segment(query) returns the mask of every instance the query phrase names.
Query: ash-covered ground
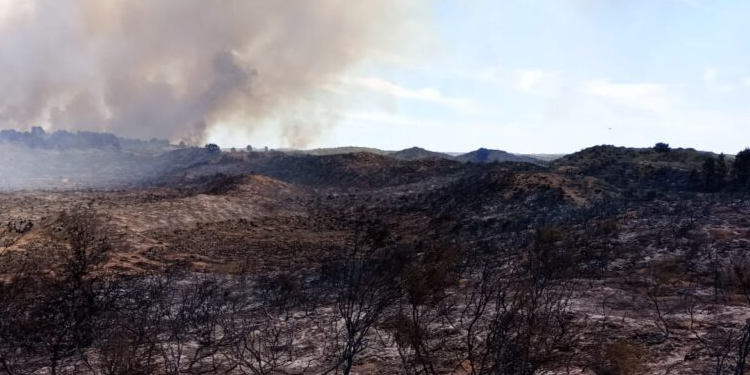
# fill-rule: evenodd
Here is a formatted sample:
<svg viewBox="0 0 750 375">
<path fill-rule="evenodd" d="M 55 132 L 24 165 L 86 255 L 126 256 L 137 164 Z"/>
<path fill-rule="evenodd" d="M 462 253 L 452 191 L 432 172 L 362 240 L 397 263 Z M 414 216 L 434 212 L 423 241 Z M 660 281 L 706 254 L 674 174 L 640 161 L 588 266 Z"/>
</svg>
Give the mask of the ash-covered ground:
<svg viewBox="0 0 750 375">
<path fill-rule="evenodd" d="M 137 149 L 124 147 L 33 148 L 15 143 L 3 145 L 3 192 L 0 196 L 0 269 L 3 304 L 0 308 L 0 373 L 187 374 L 207 373 L 506 374 L 740 374 L 750 347 L 750 264 L 745 256 L 750 246 L 750 203 L 742 154 L 728 160 L 692 150 L 595 147 L 549 162 L 468 162 L 431 154 L 410 160 L 387 154 L 359 153 L 320 155 L 286 152 L 220 151 L 204 148 Z"/>
</svg>

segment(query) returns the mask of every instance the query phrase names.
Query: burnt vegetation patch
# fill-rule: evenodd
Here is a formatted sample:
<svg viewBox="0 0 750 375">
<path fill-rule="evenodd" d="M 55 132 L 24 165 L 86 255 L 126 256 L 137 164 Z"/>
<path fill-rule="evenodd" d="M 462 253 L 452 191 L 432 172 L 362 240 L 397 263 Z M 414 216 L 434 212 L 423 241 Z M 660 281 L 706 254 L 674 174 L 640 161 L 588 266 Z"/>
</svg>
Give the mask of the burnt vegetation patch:
<svg viewBox="0 0 750 375">
<path fill-rule="evenodd" d="M 652 150 L 598 146 L 544 165 L 525 163 L 462 163 L 442 158 L 402 160 L 385 155 L 357 153 L 321 156 L 275 152 L 218 151 L 186 148 L 158 157 L 177 164 L 150 185 L 135 189 L 63 192 L 40 191 L 0 194 L 0 299 L 0 374 L 111 374 L 290 374 L 446 374 L 638 374 L 642 373 L 735 374 L 745 371 L 748 347 L 750 211 L 746 182 L 747 150 L 733 157 L 655 146 Z"/>
</svg>

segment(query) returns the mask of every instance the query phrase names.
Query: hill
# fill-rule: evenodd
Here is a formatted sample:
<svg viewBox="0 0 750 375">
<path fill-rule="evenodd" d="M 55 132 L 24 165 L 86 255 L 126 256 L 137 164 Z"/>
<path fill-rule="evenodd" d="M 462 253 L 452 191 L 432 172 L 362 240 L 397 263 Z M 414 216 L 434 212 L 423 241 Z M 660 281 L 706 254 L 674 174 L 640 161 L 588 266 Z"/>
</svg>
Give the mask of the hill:
<svg viewBox="0 0 750 375">
<path fill-rule="evenodd" d="M 716 156 L 712 153 L 700 151 L 693 149 L 672 149 L 666 152 L 658 152 L 652 148 L 634 148 L 618 147 L 610 145 L 601 145 L 588 148 L 563 157 L 552 162 L 552 167 L 570 174 L 579 174 L 596 177 L 616 186 L 623 188 L 633 189 L 654 188 L 662 190 L 691 190 L 691 174 L 700 170 L 704 160 L 710 156 Z"/>
<path fill-rule="evenodd" d="M 660 150 L 597 145 L 548 163 L 534 163 L 503 151 L 481 150 L 465 155 L 463 163 L 417 147 L 388 154 L 348 152 L 314 155 L 298 152 L 223 152 L 213 147 L 181 148 L 157 154 L 96 147 L 62 149 L 28 146 L 23 142 L 0 142 L 0 189 L 11 187 L 35 190 L 0 193 L 0 319 L 0 362 L 10 357 L 21 373 L 46 373 L 58 352 L 47 353 L 44 338 L 56 337 L 59 327 L 76 327 L 78 306 L 93 306 L 94 314 L 84 311 L 88 332 L 104 332 L 80 342 L 88 357 L 79 359 L 77 341 L 63 354 L 66 365 L 109 369 L 106 359 L 125 351 L 145 354 L 127 362 L 154 368 L 163 364 L 147 351 L 187 343 L 196 368 L 184 365 L 180 372 L 234 366 L 233 359 L 258 332 L 272 332 L 262 358 L 277 358 L 279 348 L 292 348 L 280 370 L 286 373 L 325 373 L 330 357 L 316 348 L 347 345 L 339 327 L 352 297 L 367 305 L 376 296 L 379 308 L 367 310 L 380 331 L 363 334 L 371 342 L 356 373 L 404 374 L 411 371 L 398 353 L 406 353 L 412 344 L 391 338 L 413 330 L 428 335 L 417 344 L 433 346 L 437 373 L 453 373 L 466 355 L 464 342 L 496 340 L 542 356 L 551 373 L 582 373 L 597 365 L 595 374 L 634 373 L 608 369 L 616 353 L 649 353 L 639 359 L 644 373 L 714 374 L 715 352 L 705 349 L 715 337 L 721 351 L 731 339 L 735 349 L 750 329 L 748 296 L 749 190 L 691 191 L 690 177 L 713 154 L 689 149 Z M 70 270 L 85 270 L 93 283 L 81 283 Z M 515 340 L 518 332 L 533 334 L 533 342 Z M 133 331 L 149 337 L 146 342 L 128 339 Z M 504 361 L 517 361 L 515 348 Z M 418 315 L 399 316 L 404 307 Z M 200 349 L 216 357 L 195 355 Z"/>
<path fill-rule="evenodd" d="M 474 151 L 455 157 L 455 160 L 463 162 L 481 163 L 500 162 L 505 162 L 509 161 L 514 162 L 521 162 L 539 164 L 545 163 L 543 161 L 532 157 L 512 154 L 505 151 L 481 148 Z"/>
<path fill-rule="evenodd" d="M 329 155 L 349 154 L 354 153 L 360 153 L 364 152 L 379 155 L 385 155 L 389 153 L 389 151 L 379 150 L 381 149 L 366 147 L 347 146 L 343 147 L 321 148 L 306 150 L 283 149 L 279 150 L 290 153 L 312 155 L 320 156 Z"/>
<path fill-rule="evenodd" d="M 408 160 L 418 160 L 434 158 L 453 159 L 450 155 L 443 153 L 431 151 L 416 146 L 391 153 L 389 155 L 399 159 Z"/>
</svg>

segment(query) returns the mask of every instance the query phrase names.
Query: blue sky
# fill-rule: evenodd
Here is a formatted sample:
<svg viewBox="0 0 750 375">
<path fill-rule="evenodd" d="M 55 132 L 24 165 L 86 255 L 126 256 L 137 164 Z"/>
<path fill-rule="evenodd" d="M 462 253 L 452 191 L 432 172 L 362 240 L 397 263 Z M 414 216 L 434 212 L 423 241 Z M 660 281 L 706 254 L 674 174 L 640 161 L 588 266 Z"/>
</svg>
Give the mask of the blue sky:
<svg viewBox="0 0 750 375">
<path fill-rule="evenodd" d="M 731 153 L 750 145 L 750 58 L 750 2 L 686 0 L 523 0 L 473 1 L 439 0 L 409 8 L 397 41 L 373 51 L 366 59 L 310 96 L 301 113 L 308 116 L 310 104 L 315 102 L 317 134 L 306 147 L 323 147 L 353 145 L 398 149 L 416 145 L 440 151 L 464 151 L 485 147 L 528 153 L 572 152 L 598 143 L 645 147 L 661 140 L 679 146 Z M 239 134 L 218 126 L 211 134 L 211 139 L 228 146 L 248 143 L 287 146 L 272 125 Z"/>
</svg>

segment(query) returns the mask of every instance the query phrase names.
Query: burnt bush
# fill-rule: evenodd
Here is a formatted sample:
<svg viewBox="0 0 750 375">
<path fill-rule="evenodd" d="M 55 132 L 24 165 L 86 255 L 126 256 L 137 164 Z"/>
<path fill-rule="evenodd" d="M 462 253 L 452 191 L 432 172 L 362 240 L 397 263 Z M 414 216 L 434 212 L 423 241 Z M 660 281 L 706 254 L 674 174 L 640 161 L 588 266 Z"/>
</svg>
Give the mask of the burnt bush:
<svg viewBox="0 0 750 375">
<path fill-rule="evenodd" d="M 407 373 L 443 373 L 469 362 L 472 374 L 512 373 L 531 374 L 564 361 L 573 342 L 568 315 L 569 286 L 557 272 L 559 257 L 544 258 L 560 245 L 560 230 L 539 231 L 531 263 L 512 251 L 465 251 L 455 245 L 429 241 L 407 243 L 391 234 L 388 225 L 379 220 L 358 220 L 346 245 L 322 260 L 318 269 L 296 273 L 289 271 L 266 274 L 216 275 L 197 274 L 178 268 L 131 276 L 109 274 L 103 266 L 113 246 L 107 225 L 96 213 L 84 208 L 61 214 L 56 223 L 61 246 L 53 251 L 61 260 L 54 270 L 28 269 L 0 282 L 0 374 L 50 373 L 119 374 L 195 374 L 204 373 L 269 374 L 287 371 L 312 371 L 318 373 L 351 373 L 358 362 L 377 347 L 395 347 L 401 360 L 400 371 Z M 315 334 L 312 348 L 299 342 Z"/>
<path fill-rule="evenodd" d="M 597 375 L 634 375 L 643 373 L 645 360 L 647 353 L 643 347 L 624 340 L 617 341 L 605 344 L 596 348 L 595 352 L 590 360 L 591 362 L 588 367 Z"/>
</svg>

